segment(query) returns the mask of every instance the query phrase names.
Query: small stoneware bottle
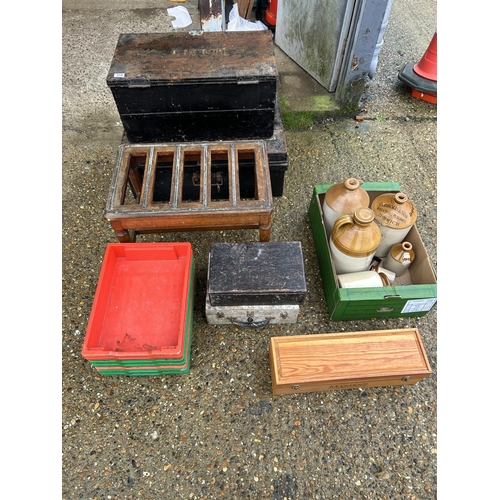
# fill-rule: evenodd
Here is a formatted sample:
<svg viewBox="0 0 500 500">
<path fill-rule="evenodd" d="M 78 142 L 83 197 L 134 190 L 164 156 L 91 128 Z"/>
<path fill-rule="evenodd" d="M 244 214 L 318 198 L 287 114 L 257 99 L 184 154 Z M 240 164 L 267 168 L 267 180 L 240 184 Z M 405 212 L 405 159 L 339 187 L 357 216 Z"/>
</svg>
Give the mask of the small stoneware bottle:
<svg viewBox="0 0 500 500">
<path fill-rule="evenodd" d="M 374 221 L 374 215 L 371 209 L 367 208 L 357 208 L 353 215 L 344 215 L 338 218 L 334 224 L 330 241 L 330 245 L 334 266 L 337 274 L 341 274 L 364 271 L 368 270 L 373 257 L 381 241 L 381 233 L 379 227 Z"/>
<path fill-rule="evenodd" d="M 390 250 L 384 262 L 384 266 L 398 277 L 404 274 L 415 258 L 415 253 L 411 243 L 405 240 L 404 242 L 394 245 Z"/>
<path fill-rule="evenodd" d="M 324 221 L 327 237 L 330 238 L 333 226 L 337 218 L 343 215 L 352 215 L 357 208 L 364 207 L 368 208 L 370 204 L 370 199 L 368 194 L 361 186 L 360 181 L 354 178 L 348 178 L 342 183 L 334 184 L 326 191 L 322 208 Z"/>
<path fill-rule="evenodd" d="M 414 224 L 417 218 L 417 210 L 406 194 L 399 192 L 395 194 L 391 193 L 381 194 L 373 200 L 371 207 L 375 217 L 375 221 L 381 229 L 382 239 L 375 255 L 380 258 L 386 257 L 393 245 L 403 242 L 406 236 Z"/>
</svg>

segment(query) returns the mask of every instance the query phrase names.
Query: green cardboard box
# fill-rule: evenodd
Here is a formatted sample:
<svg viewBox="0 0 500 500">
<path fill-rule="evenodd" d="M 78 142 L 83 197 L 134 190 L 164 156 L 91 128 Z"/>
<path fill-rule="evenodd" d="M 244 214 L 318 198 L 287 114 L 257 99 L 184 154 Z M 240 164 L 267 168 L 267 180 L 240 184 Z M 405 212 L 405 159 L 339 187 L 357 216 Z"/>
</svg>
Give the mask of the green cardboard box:
<svg viewBox="0 0 500 500">
<path fill-rule="evenodd" d="M 336 321 L 381 318 L 410 317 L 424 316 L 437 304 L 437 278 L 417 229 L 418 219 L 404 240 L 411 242 L 416 256 L 414 261 L 404 275 L 396 279 L 391 287 L 361 288 L 341 288 L 335 270 L 332 260 L 324 224 L 322 208 L 325 193 L 332 184 L 315 185 L 309 209 L 309 213 L 330 319 Z M 398 183 L 365 183 L 361 186 L 367 191 L 372 202 L 379 194 L 390 192 L 396 193 L 401 190 Z"/>
</svg>

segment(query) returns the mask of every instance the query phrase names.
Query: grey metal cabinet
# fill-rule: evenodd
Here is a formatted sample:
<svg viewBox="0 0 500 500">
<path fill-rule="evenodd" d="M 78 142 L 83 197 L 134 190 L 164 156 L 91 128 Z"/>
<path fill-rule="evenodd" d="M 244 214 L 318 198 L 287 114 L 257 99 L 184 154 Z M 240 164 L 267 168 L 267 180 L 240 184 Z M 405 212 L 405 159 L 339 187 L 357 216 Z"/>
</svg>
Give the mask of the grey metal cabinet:
<svg viewBox="0 0 500 500">
<path fill-rule="evenodd" d="M 292 59 L 330 92 L 335 93 L 335 99 L 346 104 L 357 104 L 368 78 L 372 77 L 393 0 L 280 0 L 278 4 L 275 40 L 276 44 Z"/>
</svg>

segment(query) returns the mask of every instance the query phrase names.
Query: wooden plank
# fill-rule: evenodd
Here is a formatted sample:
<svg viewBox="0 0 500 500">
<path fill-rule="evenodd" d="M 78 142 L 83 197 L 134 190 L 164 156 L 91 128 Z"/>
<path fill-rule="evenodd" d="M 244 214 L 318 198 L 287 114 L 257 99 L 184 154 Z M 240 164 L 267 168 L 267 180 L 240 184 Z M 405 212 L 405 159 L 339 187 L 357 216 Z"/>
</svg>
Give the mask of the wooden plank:
<svg viewBox="0 0 500 500">
<path fill-rule="evenodd" d="M 251 15 L 253 7 L 254 1 L 255 0 L 238 0 L 238 8 L 240 16 L 246 19 L 249 19 Z"/>
<path fill-rule="evenodd" d="M 203 31 L 223 31 L 223 14 L 224 0 L 199 0 L 200 23 Z"/>
</svg>

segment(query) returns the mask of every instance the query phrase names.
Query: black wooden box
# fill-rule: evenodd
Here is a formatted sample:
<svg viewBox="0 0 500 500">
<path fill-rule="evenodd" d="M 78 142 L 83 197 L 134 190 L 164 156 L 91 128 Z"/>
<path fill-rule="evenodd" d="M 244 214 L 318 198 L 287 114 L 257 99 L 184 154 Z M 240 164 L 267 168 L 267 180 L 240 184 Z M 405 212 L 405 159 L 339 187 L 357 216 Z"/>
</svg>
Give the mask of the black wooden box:
<svg viewBox="0 0 500 500">
<path fill-rule="evenodd" d="M 207 295 L 212 306 L 268 305 L 301 304 L 306 297 L 306 285 L 301 242 L 248 242 L 246 243 L 220 243 L 212 244 L 208 262 Z"/>
<path fill-rule="evenodd" d="M 276 104 L 273 135 L 268 139 L 266 141 L 268 156 L 268 162 L 269 166 L 273 197 L 278 197 L 283 195 L 284 183 L 284 177 L 289 165 L 289 159 L 286 144 L 282 120 L 278 99 Z"/>
<path fill-rule="evenodd" d="M 272 192 L 273 197 L 283 196 L 284 179 L 289 163 L 279 105 L 277 102 L 274 123 L 274 131 L 272 137 L 265 140 L 267 149 Z M 154 200 L 161 202 L 169 202 L 172 178 L 172 161 L 167 161 L 157 162 L 154 190 Z M 212 177 L 211 182 L 212 188 L 211 199 L 228 199 L 228 166 L 227 161 L 220 161 L 212 166 Z M 185 200 L 198 200 L 200 181 L 199 176 L 200 166 L 197 160 L 185 163 L 183 185 Z M 242 159 L 239 163 L 240 183 L 241 195 L 248 198 L 253 196 L 255 185 L 254 159 L 250 157 L 246 159 Z M 141 180 L 144 178 L 144 171 L 146 167 L 145 158 L 139 155 L 133 159 L 134 163 L 133 168 Z M 122 138 L 122 145 L 132 145 L 125 132 Z M 134 196 L 138 194 L 131 183 L 131 189 Z"/>
<path fill-rule="evenodd" d="M 205 32 L 201 31 L 139 34 L 120 34 L 106 82 L 112 93 L 126 133 L 131 142 L 161 142 L 166 141 L 181 142 L 271 138 L 273 132 L 277 82 L 277 71 L 272 34 L 269 30 L 234 32 Z"/>
</svg>

